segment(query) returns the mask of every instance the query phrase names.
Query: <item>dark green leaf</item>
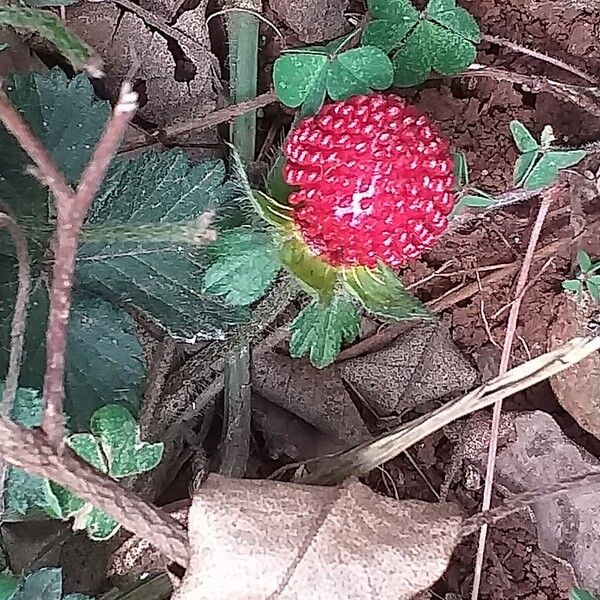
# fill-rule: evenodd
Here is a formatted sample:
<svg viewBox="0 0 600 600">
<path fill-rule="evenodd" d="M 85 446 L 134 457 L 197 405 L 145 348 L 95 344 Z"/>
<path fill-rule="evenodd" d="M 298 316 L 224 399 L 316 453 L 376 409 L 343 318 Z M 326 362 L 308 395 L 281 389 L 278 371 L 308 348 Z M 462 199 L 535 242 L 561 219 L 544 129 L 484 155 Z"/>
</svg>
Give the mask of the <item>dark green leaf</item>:
<svg viewBox="0 0 600 600">
<path fill-rule="evenodd" d="M 430 0 L 425 12 L 431 18 L 453 32 L 477 44 L 481 39 L 481 35 L 479 27 L 476 21 L 470 13 L 465 9 L 461 7 L 456 7 L 456 3 L 445 0 Z"/>
<path fill-rule="evenodd" d="M 537 150 L 533 150 L 518 157 L 514 170 L 513 177 L 515 185 L 520 186 L 526 180 L 532 169 L 535 161 L 539 154 Z"/>
<path fill-rule="evenodd" d="M 585 273 L 589 272 L 592 268 L 592 262 L 590 257 L 588 253 L 583 250 L 579 250 L 577 256 L 578 265 L 581 271 Z"/>
<path fill-rule="evenodd" d="M 539 145 L 533 136 L 525 126 L 520 121 L 514 120 L 510 122 L 510 129 L 514 140 L 517 147 L 521 153 L 526 153 L 538 150 Z"/>
<path fill-rule="evenodd" d="M 291 52 L 282 55 L 275 61 L 273 73 L 274 86 L 278 97 L 287 107 L 296 108 L 303 103 L 319 83 L 326 76 L 328 60 L 327 55 L 302 52 Z"/>
<path fill-rule="evenodd" d="M 62 570 L 59 568 L 43 568 L 28 575 L 20 584 L 18 588 L 10 600 L 61 600 L 62 596 Z"/>
<path fill-rule="evenodd" d="M 345 271 L 344 276 L 344 284 L 347 290 L 360 301 L 367 310 L 377 315 L 394 320 L 402 320 L 418 318 L 432 318 L 426 309 L 416 297 L 407 292 L 404 286 L 391 269 L 381 266 L 376 269 L 371 269 L 359 267 Z"/>
<path fill-rule="evenodd" d="M 19 580 L 15 577 L 9 574 L 3 573 L 0 576 L 0 600 L 10 600 L 19 585 Z"/>
<path fill-rule="evenodd" d="M 222 295 L 225 302 L 230 305 L 245 306 L 250 304 L 262 297 L 277 275 L 281 267 L 271 234 L 242 228 L 224 233 L 213 246 L 211 250 L 217 254 L 217 259 L 208 269 L 205 274 L 202 291 L 212 295 Z"/>
<path fill-rule="evenodd" d="M 100 409 L 93 415 L 90 425 L 91 431 L 100 441 L 104 454 L 108 461 L 108 472 L 112 477 L 119 478 L 141 473 L 152 469 L 161 461 L 163 450 L 163 444 L 144 442 L 140 440 L 139 428 L 134 418 L 124 407 L 117 405 L 109 405 Z"/>
<path fill-rule="evenodd" d="M 417 85 L 425 81 L 431 72 L 432 64 L 432 58 L 429 47 L 430 41 L 426 30 L 420 25 L 414 29 L 400 49 L 396 52 L 392 58 L 394 69 L 394 84 L 399 87 L 409 87 Z"/>
<path fill-rule="evenodd" d="M 164 328 L 176 339 L 191 340 L 222 338 L 229 327 L 247 321 L 249 313 L 246 308 L 230 307 L 218 298 L 201 293 L 204 273 L 209 264 L 205 249 L 196 244 L 206 211 L 213 211 L 216 216 L 215 227 L 224 227 L 223 219 L 234 220 L 232 213 L 240 214 L 240 201 L 249 208 L 246 186 L 227 179 L 223 162 L 210 160 L 192 167 L 182 151 L 170 151 L 161 154 L 152 152 L 145 153 L 130 161 L 116 161 L 111 168 L 86 221 L 86 228 L 101 227 L 104 231 L 125 226 L 138 234 L 109 238 L 106 233 L 96 241 L 87 236 L 78 253 L 78 280 L 81 286 L 105 297 L 111 301 L 135 306 Z"/>
<path fill-rule="evenodd" d="M 80 75 L 69 81 L 61 70 L 54 69 L 43 76 L 35 73 L 8 75 L 5 81 L 4 88 L 9 98 L 19 111 L 71 183 L 76 183 L 101 133 L 110 112 L 109 103 L 96 100 L 91 84 L 85 76 Z M 12 210 L 20 224 L 26 228 L 31 244 L 32 260 L 37 261 L 44 252 L 44 246 L 52 231 L 48 227 L 48 192 L 38 179 L 29 173 L 27 167 L 31 162 L 10 134 L 0 125 L 0 197 Z M 0 254 L 15 256 L 11 239 L 2 231 L 0 235 Z"/>
<path fill-rule="evenodd" d="M 6 472 L 4 482 L 4 511 L 1 518 L 5 521 L 20 521 L 27 517 L 40 517 L 46 505 L 44 490 L 44 480 L 38 476 L 30 475 L 24 471 L 15 467 L 9 466 Z M 41 394 L 35 389 L 19 388 L 11 412 L 11 418 L 16 422 L 28 428 L 32 428 L 41 425 L 43 408 Z M 4 391 L 4 382 L 0 380 L 0 398 Z"/>
<path fill-rule="evenodd" d="M 102 75 L 101 62 L 90 46 L 75 35 L 51 12 L 11 5 L 0 5 L 0 25 L 6 25 L 20 29 L 24 29 L 38 34 L 46 39 L 57 48 L 76 70 L 86 69 L 94 78 Z"/>
<path fill-rule="evenodd" d="M 298 358 L 308 354 L 311 363 L 318 368 L 323 368 L 334 361 L 341 348 L 342 343 L 353 341 L 358 335 L 360 320 L 359 316 L 353 303 L 348 298 L 336 295 L 328 303 L 323 303 L 316 299 L 303 309 L 291 325 L 290 356 Z"/>
<path fill-rule="evenodd" d="M 264 193 L 254 189 L 252 198 L 254 207 L 260 216 L 267 222 L 282 230 L 290 228 L 293 222 L 292 210 L 289 206 L 279 203 L 278 201 Z"/>
<path fill-rule="evenodd" d="M 334 291 L 337 279 L 337 271 L 311 252 L 304 242 L 294 237 L 284 242 L 280 250 L 280 259 L 284 266 L 298 281 L 301 287 L 311 294 L 316 295 L 325 300 L 330 298 Z"/>
<path fill-rule="evenodd" d="M 562 282 L 562 288 L 568 291 L 575 291 L 580 292 L 583 284 L 581 280 L 577 279 L 569 279 L 571 280 L 566 280 Z"/>
<path fill-rule="evenodd" d="M 382 50 L 373 46 L 364 46 L 356 49 L 349 50 L 337 56 L 330 64 L 327 79 L 327 89 L 331 98 L 335 100 L 342 100 L 358 94 L 365 94 L 372 90 L 383 90 L 389 88 L 393 79 L 393 66 L 390 60 Z"/>
</svg>

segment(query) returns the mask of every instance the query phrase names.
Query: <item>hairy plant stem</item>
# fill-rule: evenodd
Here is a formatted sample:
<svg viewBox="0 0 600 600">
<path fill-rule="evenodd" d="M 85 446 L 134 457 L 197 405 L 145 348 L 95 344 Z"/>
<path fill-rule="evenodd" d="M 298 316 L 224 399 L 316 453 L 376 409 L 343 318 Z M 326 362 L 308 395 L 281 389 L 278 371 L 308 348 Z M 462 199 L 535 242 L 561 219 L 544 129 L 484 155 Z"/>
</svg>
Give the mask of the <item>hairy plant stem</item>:
<svg viewBox="0 0 600 600">
<path fill-rule="evenodd" d="M 227 475 L 242 477 L 245 472 L 249 454 L 251 409 L 250 366 L 250 344 L 245 339 L 231 354 L 225 365 L 224 411 L 225 415 L 222 439 L 222 446 L 220 472 Z M 250 12 L 240 11 L 231 11 L 227 16 L 229 42 L 230 86 L 232 98 L 236 103 L 246 101 L 256 97 L 258 70 L 258 42 L 259 22 L 256 16 Z M 253 162 L 256 150 L 256 110 L 235 117 L 231 129 L 231 140 L 237 151 L 243 163 Z"/>
</svg>

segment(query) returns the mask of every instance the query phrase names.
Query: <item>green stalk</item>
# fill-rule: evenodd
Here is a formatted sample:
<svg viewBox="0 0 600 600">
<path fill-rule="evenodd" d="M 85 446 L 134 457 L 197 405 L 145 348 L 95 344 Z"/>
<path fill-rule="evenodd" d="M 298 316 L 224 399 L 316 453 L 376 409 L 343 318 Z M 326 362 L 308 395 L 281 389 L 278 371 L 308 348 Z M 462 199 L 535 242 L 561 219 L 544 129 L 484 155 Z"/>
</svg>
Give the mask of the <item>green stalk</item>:
<svg viewBox="0 0 600 600">
<path fill-rule="evenodd" d="M 249 454 L 251 407 L 250 369 L 250 351 L 249 344 L 246 340 L 232 352 L 225 366 L 224 412 L 224 424 L 221 449 L 221 459 L 220 472 L 226 475 L 241 477 L 245 474 Z M 230 93 L 235 103 L 255 98 L 257 94 L 258 60 L 258 43 L 259 25 L 258 20 L 252 13 L 241 11 L 231 11 L 228 16 L 229 55 L 230 69 Z M 232 124 L 231 133 L 231 141 L 236 148 L 242 162 L 247 165 L 255 159 L 256 145 L 256 111 L 237 117 Z M 259 0 L 256 6 L 248 6 L 248 0 L 242 1 L 232 7 L 260 10 L 261 4 Z"/>
</svg>

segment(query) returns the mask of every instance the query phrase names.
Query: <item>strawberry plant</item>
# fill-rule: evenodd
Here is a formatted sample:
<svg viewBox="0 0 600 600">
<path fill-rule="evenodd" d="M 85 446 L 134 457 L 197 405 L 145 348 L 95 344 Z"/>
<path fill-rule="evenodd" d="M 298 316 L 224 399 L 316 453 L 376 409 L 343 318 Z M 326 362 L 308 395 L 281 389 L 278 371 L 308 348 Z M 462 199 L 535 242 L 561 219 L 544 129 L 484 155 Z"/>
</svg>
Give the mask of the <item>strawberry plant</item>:
<svg viewBox="0 0 600 600">
<path fill-rule="evenodd" d="M 596 274 L 600 271 L 600 262 L 593 263 L 588 253 L 583 250 L 579 250 L 577 257 L 577 263 L 578 273 L 576 278 L 565 280 L 562 284 L 563 289 L 576 294 L 578 302 L 582 301 L 586 292 L 594 303 L 600 303 L 600 274 Z"/>
</svg>

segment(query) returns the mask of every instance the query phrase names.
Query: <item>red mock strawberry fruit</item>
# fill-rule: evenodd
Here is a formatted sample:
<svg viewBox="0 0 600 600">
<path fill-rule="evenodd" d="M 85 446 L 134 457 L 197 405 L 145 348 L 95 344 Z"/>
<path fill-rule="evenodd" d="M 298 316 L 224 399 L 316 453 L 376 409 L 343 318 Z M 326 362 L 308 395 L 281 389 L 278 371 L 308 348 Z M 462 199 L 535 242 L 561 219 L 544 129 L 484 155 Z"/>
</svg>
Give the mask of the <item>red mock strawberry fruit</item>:
<svg viewBox="0 0 600 600">
<path fill-rule="evenodd" d="M 432 247 L 448 227 L 448 216 L 455 205 L 453 163 L 447 141 L 441 139 L 427 118 L 399 97 L 389 94 L 369 94 L 325 105 L 317 114 L 301 121 L 291 132 L 285 146 L 284 180 L 290 185 L 299 187 L 289 198 L 297 230 L 309 248 L 323 260 L 334 267 L 376 266 L 380 261 L 394 268 L 402 266 Z"/>
</svg>

